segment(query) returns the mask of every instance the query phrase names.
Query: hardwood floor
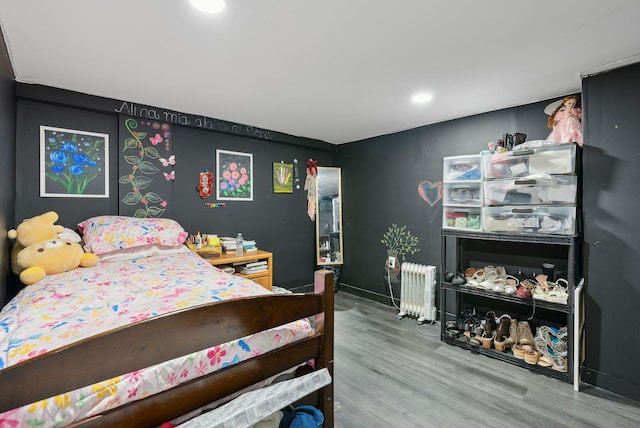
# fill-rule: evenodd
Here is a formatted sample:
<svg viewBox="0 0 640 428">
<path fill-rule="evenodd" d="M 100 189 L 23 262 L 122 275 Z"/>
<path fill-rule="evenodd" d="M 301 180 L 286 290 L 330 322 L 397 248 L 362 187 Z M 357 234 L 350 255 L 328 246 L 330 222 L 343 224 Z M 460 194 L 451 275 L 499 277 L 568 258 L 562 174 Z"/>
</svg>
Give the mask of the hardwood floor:
<svg viewBox="0 0 640 428">
<path fill-rule="evenodd" d="M 640 404 L 585 385 L 578 393 L 572 384 L 440 342 L 440 325 L 418 325 L 415 319 L 407 318 L 398 321 L 395 308 L 361 298 L 342 291 L 335 295 L 335 353 L 334 382 L 336 406 L 335 426 L 340 428 L 377 427 L 525 427 L 640 427 Z"/>
</svg>

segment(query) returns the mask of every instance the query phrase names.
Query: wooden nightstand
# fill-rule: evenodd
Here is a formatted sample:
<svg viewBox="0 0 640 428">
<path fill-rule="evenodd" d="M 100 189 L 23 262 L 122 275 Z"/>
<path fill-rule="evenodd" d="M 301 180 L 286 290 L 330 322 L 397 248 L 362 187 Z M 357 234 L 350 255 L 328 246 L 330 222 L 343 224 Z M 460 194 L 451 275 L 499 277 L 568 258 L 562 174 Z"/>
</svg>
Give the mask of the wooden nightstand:
<svg viewBox="0 0 640 428">
<path fill-rule="evenodd" d="M 244 251 L 243 256 L 236 256 L 235 254 L 223 253 L 219 257 L 206 258 L 213 266 L 228 265 L 233 266 L 233 263 L 266 260 L 267 262 L 267 271 L 249 274 L 235 273 L 236 276 L 248 278 L 269 290 L 272 290 L 272 253 L 261 250 L 254 250 L 252 251 Z"/>
</svg>

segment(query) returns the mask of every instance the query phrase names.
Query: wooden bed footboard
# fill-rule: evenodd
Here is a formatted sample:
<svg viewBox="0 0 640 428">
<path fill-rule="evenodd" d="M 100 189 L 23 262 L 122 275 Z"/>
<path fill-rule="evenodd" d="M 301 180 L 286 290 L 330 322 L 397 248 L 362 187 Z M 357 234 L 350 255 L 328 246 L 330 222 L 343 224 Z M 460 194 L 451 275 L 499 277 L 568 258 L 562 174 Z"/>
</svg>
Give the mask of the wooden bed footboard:
<svg viewBox="0 0 640 428">
<path fill-rule="evenodd" d="M 333 272 L 325 269 L 314 272 L 314 293 L 269 295 L 216 302 L 156 317 L 101 334 L 33 358 L 0 371 L 0 413 L 124 374 L 306 317 L 315 317 L 315 334 L 281 348 L 179 385 L 169 390 L 132 402 L 79 422 L 73 426 L 156 426 L 204 406 L 312 359 L 316 368 L 327 368 L 333 378 L 334 283 Z M 326 427 L 333 427 L 333 382 L 318 391 L 316 405 L 324 414 Z"/>
</svg>

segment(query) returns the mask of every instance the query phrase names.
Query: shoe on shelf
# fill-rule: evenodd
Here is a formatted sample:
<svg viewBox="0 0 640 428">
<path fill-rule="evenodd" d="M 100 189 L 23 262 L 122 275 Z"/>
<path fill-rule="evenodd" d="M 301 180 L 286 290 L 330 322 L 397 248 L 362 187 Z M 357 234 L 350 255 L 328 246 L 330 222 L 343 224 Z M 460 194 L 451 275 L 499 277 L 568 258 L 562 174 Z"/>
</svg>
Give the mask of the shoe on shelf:
<svg viewBox="0 0 640 428">
<path fill-rule="evenodd" d="M 539 327 L 537 334 L 541 336 L 551 349 L 553 351 L 552 356 L 556 356 L 567 357 L 567 342 L 566 329 L 563 330 L 562 337 L 559 336 L 557 331 L 552 328 L 548 326 L 544 326 Z"/>
<path fill-rule="evenodd" d="M 506 342 L 509 335 L 511 320 L 510 316 L 506 315 L 502 315 L 499 319 L 498 324 L 496 331 L 496 341 L 501 342 Z"/>
<path fill-rule="evenodd" d="M 550 286 L 548 282 L 548 276 L 543 274 L 539 274 L 535 276 L 535 279 L 542 289 L 544 291 L 549 290 Z"/>
<path fill-rule="evenodd" d="M 451 280 L 451 284 L 456 285 L 462 285 L 466 283 L 466 280 L 463 274 L 459 273 L 456 273 Z"/>
<path fill-rule="evenodd" d="M 531 350 L 525 350 L 524 357 L 524 361 L 528 364 L 532 365 L 536 365 L 538 362 L 540 358 L 541 354 L 538 350 L 532 347 L 531 346 Z M 522 345 L 525 346 L 529 346 L 527 345 Z"/>
<path fill-rule="evenodd" d="M 507 346 L 506 339 L 502 341 L 500 341 L 496 339 L 494 339 L 494 344 L 493 342 L 494 348 L 495 350 L 499 352 L 503 352 L 506 350 Z"/>
<path fill-rule="evenodd" d="M 464 270 L 465 278 L 467 281 L 467 282 L 474 278 L 473 277 L 473 276 L 476 271 L 476 269 L 472 267 L 469 267 Z"/>
<path fill-rule="evenodd" d="M 489 350 L 494 342 L 495 335 L 495 332 L 491 333 L 484 332 L 480 337 L 481 343 L 482 343 L 482 347 Z"/>
<path fill-rule="evenodd" d="M 484 332 L 488 334 L 489 335 L 493 333 L 497 328 L 497 325 L 495 317 L 495 313 L 494 311 L 490 311 L 485 314 L 484 327 Z"/>
<path fill-rule="evenodd" d="M 519 321 L 517 327 L 518 343 L 522 345 L 535 345 L 533 334 L 529 325 L 528 321 Z"/>
<path fill-rule="evenodd" d="M 549 352 L 548 345 L 544 339 L 540 336 L 536 335 L 534 339 L 536 348 L 541 354 L 537 364 L 542 367 L 552 367 L 553 363 L 553 358 Z"/>
<path fill-rule="evenodd" d="M 526 352 L 531 352 L 534 350 L 532 346 L 528 345 L 525 345 L 517 344 L 512 346 L 512 350 L 513 354 L 517 359 L 521 359 L 522 361 L 525 357 Z"/>
<path fill-rule="evenodd" d="M 509 336 L 506 340 L 507 345 L 510 346 L 514 345 L 518 343 L 518 332 L 517 327 L 518 323 L 516 319 L 511 319 L 509 329 Z"/>
<path fill-rule="evenodd" d="M 565 357 L 557 356 L 558 357 L 553 357 L 552 369 L 561 372 L 567 372 L 567 361 Z"/>
</svg>

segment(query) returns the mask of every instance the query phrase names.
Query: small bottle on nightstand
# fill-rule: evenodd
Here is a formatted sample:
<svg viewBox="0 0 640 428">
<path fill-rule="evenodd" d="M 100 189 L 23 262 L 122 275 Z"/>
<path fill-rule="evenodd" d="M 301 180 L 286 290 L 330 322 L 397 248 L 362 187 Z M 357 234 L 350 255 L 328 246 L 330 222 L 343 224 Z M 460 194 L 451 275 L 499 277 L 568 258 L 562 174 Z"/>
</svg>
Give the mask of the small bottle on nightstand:
<svg viewBox="0 0 640 428">
<path fill-rule="evenodd" d="M 238 233 L 236 240 L 236 256 L 242 256 L 243 254 L 243 238 L 241 233 Z"/>
</svg>

